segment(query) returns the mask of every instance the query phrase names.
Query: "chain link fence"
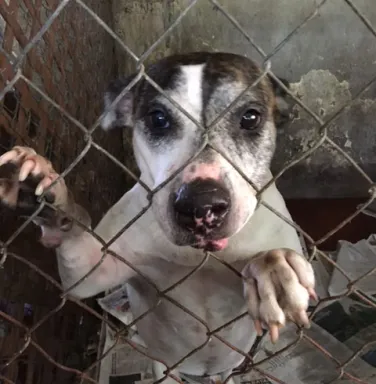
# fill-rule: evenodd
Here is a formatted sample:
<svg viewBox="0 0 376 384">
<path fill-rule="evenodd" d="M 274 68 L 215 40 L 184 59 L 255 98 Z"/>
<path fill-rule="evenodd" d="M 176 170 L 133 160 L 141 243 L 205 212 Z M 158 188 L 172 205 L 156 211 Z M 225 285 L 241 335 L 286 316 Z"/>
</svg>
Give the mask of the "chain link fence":
<svg viewBox="0 0 376 384">
<path fill-rule="evenodd" d="M 75 194 L 78 202 L 83 201 L 95 219 L 119 197 L 114 188 L 127 180 L 139 181 L 125 159 L 121 161 L 122 152 L 120 146 L 109 148 L 97 129 L 101 121 L 98 100 L 93 100 L 93 94 L 99 94 L 88 86 L 105 89 L 98 75 L 94 80 L 85 65 L 88 55 L 77 58 L 78 52 L 85 52 L 90 47 L 98 48 L 94 39 L 108 39 L 108 44 L 99 44 L 110 51 L 112 39 L 119 45 L 138 68 L 137 76 L 112 103 L 112 109 L 123 95 L 141 79 L 148 82 L 177 108 L 196 124 L 201 125 L 164 92 L 146 73 L 144 63 L 164 40 L 173 36 L 174 29 L 199 1 L 192 0 L 165 32 L 139 58 L 111 29 L 111 19 L 103 2 L 84 2 L 80 0 L 57 0 L 15 1 L 8 0 L 0 4 L 2 46 L 0 54 L 2 88 L 0 95 L 3 111 L 0 123 L 3 152 L 17 143 L 29 145 L 49 157 Z M 104 323 L 114 330 L 116 337 L 115 345 L 126 342 L 143 354 L 149 355 L 127 337 L 127 330 L 154 309 L 133 320 L 132 324 L 120 328 L 91 305 L 70 296 L 71 287 L 64 292 L 55 275 L 41 268 L 29 256 L 30 245 L 13 248 L 17 239 L 24 237 L 29 242 L 34 235 L 29 229 L 32 219 L 46 206 L 53 207 L 42 199 L 39 209 L 24 222 L 1 243 L 1 264 L 4 270 L 22 268 L 49 286 L 48 295 L 55 295 L 57 299 L 51 301 L 49 310 L 39 313 L 38 320 L 31 325 L 19 319 L 27 312 L 10 314 L 0 309 L 0 318 L 4 324 L 16 330 L 19 338 L 10 356 L 2 357 L 0 382 L 14 384 L 20 382 L 11 375 L 12 368 L 31 349 L 54 369 L 54 375 L 50 382 L 56 382 L 63 373 L 71 375 L 80 383 L 97 383 L 93 373 L 103 359 L 104 354 L 84 367 L 73 367 L 57 354 L 53 355 L 39 342 L 40 334 L 47 331 L 47 324 L 70 307 L 70 314 L 79 313 L 81 317 L 75 317 L 74 321 L 81 324 L 85 315 Z M 286 91 L 298 106 L 312 117 L 317 127 L 316 143 L 304 152 L 299 153 L 274 176 L 273 183 L 287 171 L 310 156 L 320 147 L 329 147 L 345 158 L 369 185 L 369 199 L 348 217 L 321 238 L 315 239 L 260 199 L 261 203 L 295 228 L 304 238 L 308 246 L 310 261 L 320 257 L 348 279 L 347 292 L 340 296 L 321 300 L 310 314 L 310 319 L 328 301 L 351 296 L 371 307 L 376 308 L 375 300 L 357 287 L 360 282 L 374 273 L 374 268 L 354 281 L 319 246 L 367 208 L 376 196 L 376 189 L 373 181 L 351 157 L 329 137 L 328 130 L 351 103 L 370 89 L 376 80 L 376 74 L 350 102 L 339 109 L 330 119 L 325 121 L 290 92 L 271 70 L 271 62 L 278 51 L 311 20 L 319 14 L 320 9 L 328 0 L 319 2 L 313 12 L 285 37 L 271 53 L 265 52 L 218 0 L 207 0 L 241 33 L 264 60 L 262 78 L 268 74 Z M 170 292 L 204 265 L 208 258 L 212 258 L 238 273 L 212 253 L 206 251 L 200 264 L 178 282 L 163 291 L 158 291 L 160 300 L 167 300 L 194 318 L 207 329 L 207 341 L 171 366 L 161 361 L 166 367 L 165 375 L 181 382 L 172 372 L 184 360 L 205 346 L 214 337 L 245 357 L 245 363 L 231 375 L 237 375 L 253 370 L 278 383 L 284 383 L 277 377 L 273 377 L 263 369 L 263 365 L 277 354 L 256 362 L 250 351 L 239 351 L 218 335 L 219 330 L 238 321 L 239 317 L 217 329 L 210 329 L 207 323 L 172 298 Z M 376 343 L 374 339 L 361 346 L 351 358 L 345 360 L 338 356 L 334 356 L 298 326 L 296 340 L 276 353 L 279 354 L 293 348 L 305 341 L 333 362 L 336 368 L 336 378 L 358 383 L 366 383 L 360 377 L 356 377 L 348 371 L 349 364 Z M 149 204 L 110 241 L 106 242 L 91 230 L 84 228 L 103 244 L 102 260 L 110 255 L 126 263 L 121 257 L 109 249 L 110 245 L 150 208 L 154 196 L 190 162 L 187 163 L 156 188 L 152 190 L 142 183 L 148 194 Z M 349 6 L 376 38 L 376 30 L 351 0 L 343 0 L 343 5 Z M 238 98 L 203 131 L 201 150 L 208 146 L 207 133 L 236 102 Z M 110 57 L 109 51 L 97 53 L 98 70 L 104 80 L 111 76 L 111 62 L 107 65 L 109 73 L 104 74 L 98 57 Z M 81 191 L 96 191 L 95 196 L 80 195 L 79 180 L 86 185 Z M 157 289 L 156 285 L 128 262 L 131 268 Z M 118 176 L 116 180 L 107 177 L 110 166 Z M 73 17 L 80 19 L 80 30 L 71 22 Z M 53 127 L 51 131 L 39 131 L 40 127 Z M 258 198 L 269 184 L 257 192 Z M 88 34 L 91 39 L 77 39 Z M 245 179 L 240 169 L 233 165 Z M 20 99 L 27 94 L 27 101 Z M 73 286 L 82 283 L 84 277 Z M 27 382 L 36 382 L 30 377 Z M 103 184 L 103 189 L 95 187 Z"/>
</svg>

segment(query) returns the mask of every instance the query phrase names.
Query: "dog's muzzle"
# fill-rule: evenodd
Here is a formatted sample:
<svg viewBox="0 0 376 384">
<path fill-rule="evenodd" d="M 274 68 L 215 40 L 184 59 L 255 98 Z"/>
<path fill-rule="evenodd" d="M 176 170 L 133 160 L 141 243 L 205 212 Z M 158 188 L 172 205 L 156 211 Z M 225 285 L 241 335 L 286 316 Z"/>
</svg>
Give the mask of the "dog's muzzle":
<svg viewBox="0 0 376 384">
<path fill-rule="evenodd" d="M 214 180 L 208 179 L 197 179 L 189 183 L 182 185 L 176 194 L 176 198 L 174 202 L 174 208 L 177 224 L 184 229 L 188 230 L 196 235 L 200 237 L 205 237 L 222 225 L 230 208 L 230 196 L 227 190 Z"/>
</svg>

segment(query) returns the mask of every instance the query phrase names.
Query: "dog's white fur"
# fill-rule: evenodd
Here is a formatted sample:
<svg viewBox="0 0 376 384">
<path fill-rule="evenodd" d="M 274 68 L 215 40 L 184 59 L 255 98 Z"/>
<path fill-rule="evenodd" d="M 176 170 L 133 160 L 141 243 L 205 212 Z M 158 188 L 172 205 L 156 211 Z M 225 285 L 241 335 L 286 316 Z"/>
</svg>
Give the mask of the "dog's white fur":
<svg viewBox="0 0 376 384">
<path fill-rule="evenodd" d="M 240 364 L 244 357 L 214 337 L 206 344 L 208 330 L 203 323 L 211 330 L 216 329 L 242 313 L 256 303 L 249 304 L 243 295 L 242 281 L 235 273 L 210 256 L 206 263 L 193 275 L 168 293 L 170 297 L 202 319 L 202 323 L 165 299 L 149 314 L 137 323 L 138 331 L 151 355 L 171 366 L 195 348 L 203 347 L 180 364 L 177 370 L 183 373 L 197 375 L 227 373 Z M 186 275 L 203 260 L 204 254 L 201 250 L 174 244 L 161 226 L 154 210 L 150 209 L 142 216 L 108 248 L 115 252 L 153 281 L 159 290 L 164 290 Z M 228 247 L 217 254 L 219 258 L 241 271 L 253 262 L 253 257 L 265 251 L 264 257 L 274 250 L 290 249 L 301 255 L 302 250 L 296 231 L 284 221 L 261 204 L 255 211 L 255 198 L 248 184 L 242 178 L 236 187 L 236 199 L 246 199 L 246 223 L 238 222 L 239 228 L 230 239 Z M 156 291 L 131 268 L 108 253 L 102 264 L 90 276 L 74 289 L 73 294 L 82 298 L 92 296 L 121 284 L 129 283 L 127 287 L 133 316 L 137 317 L 149 309 L 159 299 Z M 153 188 L 163 181 L 179 166 L 191 156 L 188 150 L 198 128 L 184 114 L 178 114 L 185 128 L 183 138 L 178 140 L 170 152 L 152 156 L 142 135 L 136 131 L 134 139 L 135 153 L 142 172 L 141 179 Z M 67 233 L 57 251 L 58 266 L 63 286 L 67 289 L 102 259 L 102 244 L 88 233 L 75 230 Z M 107 242 L 114 236 L 148 204 L 147 192 L 137 183 L 105 215 L 94 231 Z M 202 79 L 204 65 L 183 66 L 178 89 L 171 91 L 171 96 L 188 112 L 200 122 L 202 111 Z M 247 353 L 257 335 L 251 317 L 244 318 L 217 333 L 233 346 Z M 273 183 L 262 195 L 262 199 L 287 219 L 291 219 L 284 200 Z M 260 304 L 256 309 L 265 322 L 273 321 L 273 303 L 261 295 Z M 308 303 L 308 295 L 301 294 L 299 281 L 295 278 L 285 282 L 289 290 L 296 293 L 297 300 L 305 310 Z M 260 284 L 268 282 L 273 286 L 273 278 L 261 273 L 252 277 Z M 313 285 L 313 274 L 307 263 L 301 274 Z M 155 368 L 156 379 L 162 379 L 164 367 L 157 364 Z M 280 272 L 287 271 L 288 265 L 277 263 Z M 106 115 L 105 124 L 110 124 L 114 116 Z M 234 170 L 227 164 L 228 172 L 236 174 Z M 44 161 L 38 158 L 35 163 Z"/>
</svg>

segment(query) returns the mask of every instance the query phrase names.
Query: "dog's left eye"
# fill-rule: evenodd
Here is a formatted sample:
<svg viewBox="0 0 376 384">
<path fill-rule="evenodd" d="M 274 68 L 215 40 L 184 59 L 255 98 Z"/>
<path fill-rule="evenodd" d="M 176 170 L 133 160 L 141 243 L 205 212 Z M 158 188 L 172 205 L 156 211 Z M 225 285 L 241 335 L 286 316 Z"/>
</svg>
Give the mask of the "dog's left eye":
<svg viewBox="0 0 376 384">
<path fill-rule="evenodd" d="M 155 110 L 149 113 L 149 117 L 152 127 L 158 129 L 164 129 L 169 128 L 170 124 L 170 122 L 168 116 L 161 110 Z"/>
<path fill-rule="evenodd" d="M 261 119 L 261 114 L 258 110 L 254 109 L 248 109 L 242 117 L 240 124 L 241 128 L 244 129 L 248 130 L 252 130 L 256 129 L 260 125 Z"/>
</svg>

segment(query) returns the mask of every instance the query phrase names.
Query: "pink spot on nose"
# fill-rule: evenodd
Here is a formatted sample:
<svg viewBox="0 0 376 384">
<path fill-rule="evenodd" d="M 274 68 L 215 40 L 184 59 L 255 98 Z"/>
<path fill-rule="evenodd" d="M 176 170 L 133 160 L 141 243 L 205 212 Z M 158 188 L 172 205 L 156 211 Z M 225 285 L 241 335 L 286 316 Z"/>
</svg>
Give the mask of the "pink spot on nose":
<svg viewBox="0 0 376 384">
<path fill-rule="evenodd" d="M 194 180 L 199 178 L 203 179 L 207 179 L 220 180 L 220 166 L 217 164 L 200 164 L 194 163 L 184 169 L 183 174 L 183 182 L 188 183 Z"/>
<path fill-rule="evenodd" d="M 222 250 L 228 246 L 228 240 L 227 238 L 223 238 L 225 239 L 216 240 L 209 242 L 212 244 L 210 244 L 213 250 L 214 251 L 218 251 Z"/>
</svg>

